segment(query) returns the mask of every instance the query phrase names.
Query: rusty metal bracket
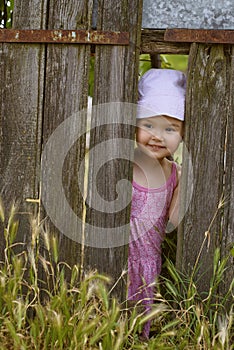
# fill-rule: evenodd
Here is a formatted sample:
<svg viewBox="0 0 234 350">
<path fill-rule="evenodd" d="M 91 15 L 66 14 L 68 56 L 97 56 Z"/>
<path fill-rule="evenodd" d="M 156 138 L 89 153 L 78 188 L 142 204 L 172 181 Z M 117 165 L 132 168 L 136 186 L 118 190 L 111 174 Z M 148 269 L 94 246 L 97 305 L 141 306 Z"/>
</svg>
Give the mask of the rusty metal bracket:
<svg viewBox="0 0 234 350">
<path fill-rule="evenodd" d="M 164 36 L 164 40 L 166 41 L 175 42 L 190 42 L 209 43 L 232 44 L 234 44 L 234 30 L 219 30 L 191 29 L 166 29 Z"/>
<path fill-rule="evenodd" d="M 28 30 L 6 29 L 0 29 L 0 42 L 17 43 L 40 43 L 69 44 L 92 44 L 115 45 L 129 45 L 129 32 L 113 32 L 107 31 L 85 30 L 60 30 L 62 29 L 54 30 Z"/>
</svg>

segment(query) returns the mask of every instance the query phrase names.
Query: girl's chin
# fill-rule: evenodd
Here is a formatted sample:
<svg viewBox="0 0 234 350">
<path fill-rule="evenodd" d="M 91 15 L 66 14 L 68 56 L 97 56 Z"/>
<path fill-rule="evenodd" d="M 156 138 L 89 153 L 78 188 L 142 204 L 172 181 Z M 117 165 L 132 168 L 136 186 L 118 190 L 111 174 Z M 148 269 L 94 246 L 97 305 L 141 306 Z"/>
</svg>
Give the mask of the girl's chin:
<svg viewBox="0 0 234 350">
<path fill-rule="evenodd" d="M 142 147 L 138 147 L 138 149 L 142 155 L 144 155 L 150 158 L 155 159 L 160 161 L 161 160 L 165 158 L 170 156 L 171 155 L 166 148 L 160 147 L 156 149 L 157 148 L 152 149 L 154 148 L 146 146 L 140 146 Z"/>
<path fill-rule="evenodd" d="M 148 153 L 149 153 L 154 157 L 158 157 L 163 158 L 169 156 L 170 154 L 166 148 L 160 147 L 146 147 L 147 154 Z"/>
<path fill-rule="evenodd" d="M 147 151 L 143 153 L 147 156 L 147 157 L 155 160 L 160 161 L 167 157 L 170 154 L 166 155 L 168 154 L 162 154 L 159 152 L 158 152 Z"/>
</svg>

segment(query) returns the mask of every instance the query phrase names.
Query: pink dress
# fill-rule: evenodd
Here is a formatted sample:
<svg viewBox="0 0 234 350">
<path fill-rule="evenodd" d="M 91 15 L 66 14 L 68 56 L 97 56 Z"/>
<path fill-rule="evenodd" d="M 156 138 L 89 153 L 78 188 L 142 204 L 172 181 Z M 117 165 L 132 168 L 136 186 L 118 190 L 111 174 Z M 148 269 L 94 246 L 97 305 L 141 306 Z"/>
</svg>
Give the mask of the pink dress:
<svg viewBox="0 0 234 350">
<path fill-rule="evenodd" d="M 173 194 L 177 181 L 176 163 L 172 163 L 172 172 L 165 184 L 158 188 L 146 188 L 139 185 L 133 181 L 133 187 L 131 213 L 131 218 L 130 222 L 131 228 L 128 263 L 129 280 L 128 299 L 135 301 L 142 300 L 142 304 L 144 304 L 147 312 L 150 311 L 153 302 L 155 289 L 153 285 L 157 276 L 160 274 L 162 262 L 161 257 L 161 245 L 165 235 L 165 231 L 168 220 L 168 213 Z M 150 322 L 146 322 L 143 332 L 145 337 L 149 337 L 150 326 Z"/>
</svg>

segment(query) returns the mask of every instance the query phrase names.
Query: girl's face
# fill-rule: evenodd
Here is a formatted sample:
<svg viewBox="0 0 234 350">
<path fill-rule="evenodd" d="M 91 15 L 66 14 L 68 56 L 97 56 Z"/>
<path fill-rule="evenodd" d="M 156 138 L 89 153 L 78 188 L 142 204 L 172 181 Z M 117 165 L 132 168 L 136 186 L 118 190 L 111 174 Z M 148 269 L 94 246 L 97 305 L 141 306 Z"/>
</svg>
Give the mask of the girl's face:
<svg viewBox="0 0 234 350">
<path fill-rule="evenodd" d="M 174 118 L 166 116 L 157 116 L 153 117 L 140 119 L 137 122 L 137 129 L 136 140 L 140 149 L 146 154 L 151 157 L 155 159 L 160 160 L 174 153 L 178 147 L 182 139 L 183 122 Z"/>
</svg>

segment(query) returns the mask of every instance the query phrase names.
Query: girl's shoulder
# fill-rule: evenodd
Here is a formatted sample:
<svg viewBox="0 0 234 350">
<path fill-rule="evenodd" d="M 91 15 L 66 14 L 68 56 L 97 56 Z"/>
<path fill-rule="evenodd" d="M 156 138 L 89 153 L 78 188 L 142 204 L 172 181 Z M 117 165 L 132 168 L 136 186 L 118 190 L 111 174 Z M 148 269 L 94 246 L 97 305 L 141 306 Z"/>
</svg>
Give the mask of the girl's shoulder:
<svg viewBox="0 0 234 350">
<path fill-rule="evenodd" d="M 165 168 L 164 168 L 166 173 L 170 174 L 175 180 L 175 187 L 177 187 L 179 183 L 181 175 L 181 166 L 177 163 L 174 161 L 173 161 L 166 159 Z"/>
</svg>

